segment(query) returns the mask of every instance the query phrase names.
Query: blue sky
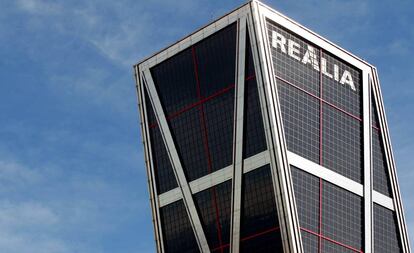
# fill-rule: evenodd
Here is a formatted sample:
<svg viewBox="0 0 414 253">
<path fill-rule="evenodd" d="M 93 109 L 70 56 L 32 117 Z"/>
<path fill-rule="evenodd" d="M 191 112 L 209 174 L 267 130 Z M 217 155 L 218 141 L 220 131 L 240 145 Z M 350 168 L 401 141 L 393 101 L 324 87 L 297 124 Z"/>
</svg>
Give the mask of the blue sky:
<svg viewBox="0 0 414 253">
<path fill-rule="evenodd" d="M 225 1 L 163 0 L 133 1 L 125 0 L 113 1 L 101 0 L 79 1 L 18 0 L 14 1 L 0 0 L 0 252 L 17 253 L 72 253 L 155 252 L 139 127 L 132 69 L 132 65 L 144 57 L 166 46 L 244 2 L 240 1 Z M 395 154 L 409 228 L 414 227 L 414 199 L 411 194 L 414 190 L 414 175 L 412 154 L 414 149 L 413 125 L 414 95 L 414 65 L 413 61 L 414 41 L 413 14 L 414 2 L 406 0 L 396 1 L 327 0 L 309 1 L 267 0 L 266 3 L 377 66 L 379 71 Z"/>
</svg>

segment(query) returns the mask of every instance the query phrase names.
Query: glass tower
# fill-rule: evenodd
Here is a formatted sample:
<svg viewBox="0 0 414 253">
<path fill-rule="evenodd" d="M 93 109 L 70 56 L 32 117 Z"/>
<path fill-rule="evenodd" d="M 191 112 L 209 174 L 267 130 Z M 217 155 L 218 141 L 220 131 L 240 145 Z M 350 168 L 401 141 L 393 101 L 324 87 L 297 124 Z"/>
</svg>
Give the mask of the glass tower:
<svg viewBox="0 0 414 253">
<path fill-rule="evenodd" d="M 204 252 L 247 252 L 286 252 L 325 253 L 348 252 L 385 253 L 410 252 L 410 248 L 378 78 L 375 67 L 355 56 L 258 1 L 251 1 L 134 66 L 137 85 L 142 134 L 157 251 L 169 253 Z"/>
</svg>

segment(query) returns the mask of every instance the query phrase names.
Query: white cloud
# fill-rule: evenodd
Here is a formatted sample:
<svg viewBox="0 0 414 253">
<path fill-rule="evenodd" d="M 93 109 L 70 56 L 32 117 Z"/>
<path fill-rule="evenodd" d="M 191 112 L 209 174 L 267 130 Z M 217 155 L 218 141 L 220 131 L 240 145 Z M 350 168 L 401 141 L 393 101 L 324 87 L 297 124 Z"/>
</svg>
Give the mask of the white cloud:
<svg viewBox="0 0 414 253">
<path fill-rule="evenodd" d="M 36 171 L 28 168 L 16 162 L 12 161 L 4 161 L 0 160 L 0 185 L 9 184 L 18 185 L 35 183 L 42 179 L 42 176 Z"/>
<path fill-rule="evenodd" d="M 25 197 L 24 192 L 28 193 L 36 188 L 42 187 L 43 176 L 35 170 L 25 166 L 18 162 L 0 161 L 0 197 L 2 200 L 0 203 L 0 252 L 17 253 L 68 253 L 73 251 L 69 250 L 69 246 L 53 232 L 56 226 L 62 226 L 62 220 L 56 212 L 42 200 L 35 200 Z"/>
<path fill-rule="evenodd" d="M 89 174 L 73 174 L 65 172 L 68 168 L 33 168 L 17 161 L 3 161 L 0 156 L 0 203 L 0 252 L 15 253 L 43 253 L 102 252 L 98 245 L 91 249 L 92 243 L 84 242 L 82 237 L 96 238 L 116 231 L 121 224 L 125 223 L 137 214 L 138 209 L 142 211 L 141 202 L 135 202 L 123 201 L 125 192 L 122 186 L 104 179 L 99 175 Z M 14 188 L 10 189 L 4 186 L 3 182 L 17 182 Z M 121 209 L 124 215 L 114 215 Z"/>
<path fill-rule="evenodd" d="M 62 241 L 58 239 L 50 238 L 38 237 L 30 235 L 25 234 L 21 234 L 13 232 L 8 232 L 0 231 L 0 252 L 17 253 L 71 253 L 75 251 L 70 250 L 66 244 Z"/>
<path fill-rule="evenodd" d="M 133 5 L 125 1 L 89 1 L 79 2 L 75 4 L 71 2 L 58 2 L 42 0 L 19 0 L 17 6 L 21 10 L 29 14 L 36 15 L 42 14 L 44 18 L 41 22 L 44 26 L 53 27 L 58 32 L 64 34 L 70 34 L 94 46 L 104 55 L 109 59 L 120 66 L 129 68 L 148 52 L 152 52 L 165 45 L 160 44 L 158 48 L 154 46 L 156 38 L 163 38 L 167 35 L 178 31 L 176 27 L 160 24 L 160 20 L 167 20 L 161 13 L 166 10 L 170 11 L 174 10 L 175 13 L 196 16 L 193 10 L 198 10 L 198 15 L 205 14 L 205 8 L 200 8 L 200 2 L 184 0 L 179 2 L 173 1 L 162 1 L 156 0 L 150 1 L 145 4 L 137 4 Z M 160 13 L 158 16 L 153 13 Z M 145 48 L 152 48 L 149 51 Z M 159 33 L 159 36 L 153 33 Z"/>
<path fill-rule="evenodd" d="M 153 0 L 142 4 L 138 3 L 132 4 L 126 1 L 83 1 L 77 2 L 65 1 L 32 0 L 19 0 L 16 5 L 18 11 L 27 14 L 27 23 L 22 22 L 29 33 L 40 34 L 32 39 L 20 42 L 26 44 L 25 49 L 32 60 L 40 66 L 44 65 L 45 75 L 53 89 L 66 97 L 75 95 L 97 105 L 111 105 L 115 112 L 124 114 L 136 103 L 132 65 L 143 58 L 185 35 L 185 31 L 192 22 L 184 22 L 182 14 L 189 18 L 207 14 L 209 8 L 199 8 L 202 3 L 187 0 L 178 2 L 169 0 L 165 1 Z M 86 56 L 73 64 L 79 68 L 74 67 L 71 72 L 62 72 L 70 62 L 66 62 L 64 55 L 71 54 L 71 50 L 76 50 L 80 48 L 93 56 L 94 60 L 89 61 Z M 173 26 L 166 22 L 168 14 L 173 12 L 177 19 L 170 22 L 183 22 Z M 62 37 L 68 41 L 49 42 L 49 37 L 54 38 Z M 95 62 L 99 55 L 108 61 L 102 62 Z M 115 76 L 111 68 L 118 72 Z M 62 52 L 63 57 L 57 56 Z M 9 27 L 13 32 L 15 28 Z M 113 66 L 108 66 L 109 61 Z"/>
<path fill-rule="evenodd" d="M 52 225 L 56 225 L 60 219 L 55 212 L 46 206 L 41 203 L 37 202 L 29 201 L 25 201 L 21 203 L 9 201 L 0 201 L 0 230 L 1 232 L 1 227 L 11 231 L 23 228 L 23 229 L 34 226 L 43 227 L 47 227 Z"/>
</svg>

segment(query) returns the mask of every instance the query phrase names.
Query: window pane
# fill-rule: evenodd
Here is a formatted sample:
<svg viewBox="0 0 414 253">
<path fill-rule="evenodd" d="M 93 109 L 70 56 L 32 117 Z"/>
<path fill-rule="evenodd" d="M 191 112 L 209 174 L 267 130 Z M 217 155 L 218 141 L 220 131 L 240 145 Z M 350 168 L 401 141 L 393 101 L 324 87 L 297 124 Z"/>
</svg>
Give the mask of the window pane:
<svg viewBox="0 0 414 253">
<path fill-rule="evenodd" d="M 278 250 L 282 250 L 277 213 L 271 174 L 269 165 L 267 165 L 243 175 L 242 203 L 241 226 L 241 252 L 267 252 L 271 247 L 275 252 Z"/>
<path fill-rule="evenodd" d="M 157 124 L 155 114 L 150 101 L 146 88 L 144 88 L 145 104 L 146 105 L 147 117 L 148 125 L 151 126 Z"/>
<path fill-rule="evenodd" d="M 197 86 L 191 48 L 189 48 L 168 59 L 152 68 L 151 71 L 152 77 L 166 115 L 169 115 L 197 101 L 198 100 L 197 91 Z"/>
<path fill-rule="evenodd" d="M 269 40 L 271 47 L 271 52 L 275 75 L 319 97 L 319 85 L 320 81 L 319 62 L 320 57 L 319 49 L 305 40 L 291 32 L 289 32 L 280 26 L 268 20 L 267 25 Z M 304 60 L 308 59 L 306 65 L 303 61 L 306 53 L 308 57 Z M 309 47 L 311 47 L 310 52 L 313 55 L 309 56 Z"/>
<path fill-rule="evenodd" d="M 255 76 L 255 69 L 253 56 L 252 51 L 249 34 L 249 30 L 247 28 L 246 33 L 246 52 L 245 59 L 246 57 L 245 64 L 245 76 L 246 78 L 250 77 Z"/>
<path fill-rule="evenodd" d="M 360 250 L 354 250 L 345 246 L 345 245 L 336 244 L 336 243 L 326 240 L 322 240 L 322 251 L 320 252 L 327 253 L 356 253 L 363 252 Z"/>
<path fill-rule="evenodd" d="M 299 220 L 300 227 L 310 230 L 318 234 L 319 228 L 319 191 L 320 179 L 304 171 L 293 166 L 291 166 L 292 177 L 297 208 L 298 212 Z"/>
<path fill-rule="evenodd" d="M 243 238 L 241 240 L 241 247 L 240 252 L 243 253 L 260 253 L 279 252 L 283 252 L 283 248 L 281 238 L 280 232 L 271 230 L 266 233 L 261 234 L 253 237 Z"/>
<path fill-rule="evenodd" d="M 374 210 L 373 208 L 374 218 L 374 251 L 384 253 L 395 253 L 402 252 L 400 237 L 397 224 L 396 216 L 394 212 L 376 204 L 374 204 Z"/>
<path fill-rule="evenodd" d="M 363 248 L 363 203 L 362 198 L 354 194 L 325 181 L 324 180 L 322 190 L 322 234 L 327 237 L 331 238 L 333 240 L 359 250 Z M 322 252 L 332 252 L 328 250 Z"/>
<path fill-rule="evenodd" d="M 163 207 L 160 210 L 161 221 L 163 228 L 164 245 L 166 253 L 196 253 L 200 252 L 188 217 L 182 200 L 178 201 Z"/>
<path fill-rule="evenodd" d="M 234 113 L 234 90 L 231 90 L 205 103 L 204 106 L 205 119 L 207 140 L 208 147 L 211 159 L 211 172 L 221 169 L 231 164 L 232 164 L 233 146 Z"/>
<path fill-rule="evenodd" d="M 380 132 L 373 128 L 372 133 L 372 148 L 373 148 L 372 152 L 373 160 L 372 158 L 373 164 L 373 189 L 388 196 L 392 198 L 392 193 L 388 171 L 388 167 L 386 161 L 384 149 L 380 137 Z"/>
<path fill-rule="evenodd" d="M 205 147 L 203 139 L 202 124 L 200 115 L 201 111 L 197 108 L 184 113 L 170 121 L 170 125 L 175 144 L 178 152 L 188 181 L 191 181 L 207 174 L 208 172 L 208 164 Z"/>
<path fill-rule="evenodd" d="M 231 180 L 223 183 L 212 187 L 212 188 L 205 190 L 194 195 L 194 197 L 206 237 L 211 250 L 213 250 L 222 247 L 226 248 L 230 241 L 230 223 L 231 201 L 231 186 L 232 188 Z M 221 252 L 219 249 L 217 252 Z"/>
<path fill-rule="evenodd" d="M 197 63 L 198 74 L 201 96 L 203 97 L 207 97 L 235 83 L 236 51 L 236 31 L 237 27 L 235 22 L 220 31 L 212 35 L 198 43 L 194 46 L 194 50 Z"/>
<path fill-rule="evenodd" d="M 152 151 L 152 155 L 156 180 L 158 195 L 177 187 L 177 183 L 175 177 L 168 155 L 158 127 L 150 129 L 150 134 Z"/>
<path fill-rule="evenodd" d="M 372 94 L 371 103 L 371 118 L 373 127 L 374 127 L 378 128 L 379 126 L 378 111 L 376 107 L 374 102 L 374 98 Z"/>
<path fill-rule="evenodd" d="M 323 149 L 322 155 L 323 159 L 323 163 L 322 165 L 340 174 L 360 183 L 362 183 L 363 178 L 362 157 L 362 122 L 359 121 L 328 105 L 324 104 L 323 109 L 323 127 L 322 131 Z"/>
<path fill-rule="evenodd" d="M 244 133 L 243 156 L 245 158 L 249 157 L 258 153 L 265 150 L 267 146 L 266 143 L 262 114 L 259 97 L 257 82 L 256 80 L 252 52 L 251 50 L 249 37 L 247 36 L 246 54 L 245 85 L 245 97 L 244 104 L 245 102 L 244 115 Z"/>
<path fill-rule="evenodd" d="M 392 193 L 389 174 L 386 159 L 384 147 L 382 141 L 382 136 L 381 132 L 378 127 L 378 113 L 374 104 L 373 99 L 372 100 L 372 112 L 371 110 L 372 115 L 373 123 L 372 121 L 373 126 L 372 133 L 372 150 L 373 172 L 373 189 L 390 197 L 392 197 Z"/>
<path fill-rule="evenodd" d="M 234 116 L 234 96 L 236 53 L 236 23 L 233 23 L 185 50 L 157 65 L 151 69 L 152 76 L 160 98 L 165 113 L 188 181 L 194 180 L 209 173 L 220 169 L 232 163 Z"/>
<path fill-rule="evenodd" d="M 326 60 L 327 64 L 327 72 L 333 77 L 328 77 L 327 75 L 323 75 L 322 84 L 323 91 L 322 92 L 322 98 L 326 101 L 355 116 L 361 118 L 362 112 L 362 106 L 361 71 L 346 63 L 331 55 L 324 51 L 323 56 Z M 338 66 L 338 79 L 333 78 L 334 72 L 333 67 Z M 341 83 L 341 78 L 342 80 L 345 83 Z"/>
<path fill-rule="evenodd" d="M 302 241 L 303 245 L 304 253 L 318 253 L 319 247 L 319 237 L 314 235 L 307 232 L 302 231 L 301 235 L 302 237 Z"/>
<path fill-rule="evenodd" d="M 177 184 L 173 170 L 159 129 L 156 124 L 151 124 L 151 122 L 156 122 L 154 112 L 147 93 L 145 89 L 144 89 L 146 104 L 149 126 L 149 131 L 151 146 L 152 156 L 154 167 L 155 176 L 158 195 L 170 190 L 176 188 Z"/>
<path fill-rule="evenodd" d="M 244 133 L 243 156 L 245 158 L 247 158 L 263 151 L 267 148 L 266 140 L 262 115 L 260 104 L 257 83 L 255 78 L 250 80 L 246 81 L 245 92 Z"/>
<path fill-rule="evenodd" d="M 287 145 L 289 150 L 317 163 L 319 163 L 319 145 L 320 141 L 319 134 L 319 109 L 320 107 L 318 99 L 310 96 L 286 83 L 279 81 L 278 84 L 278 90 L 284 128 Z"/>
</svg>

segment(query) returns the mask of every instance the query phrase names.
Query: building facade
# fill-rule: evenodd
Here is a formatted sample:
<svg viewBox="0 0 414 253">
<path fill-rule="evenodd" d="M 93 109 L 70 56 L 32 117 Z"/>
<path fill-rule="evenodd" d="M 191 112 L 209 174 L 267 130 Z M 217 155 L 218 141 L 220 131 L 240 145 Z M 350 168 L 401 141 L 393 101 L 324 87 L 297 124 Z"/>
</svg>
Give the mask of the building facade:
<svg viewBox="0 0 414 253">
<path fill-rule="evenodd" d="M 136 79 L 143 141 L 157 252 L 284 252 L 327 253 L 344 252 L 409 253 L 410 248 L 377 72 L 374 67 L 258 1 L 251 1 L 183 39 L 134 66 Z"/>
</svg>

